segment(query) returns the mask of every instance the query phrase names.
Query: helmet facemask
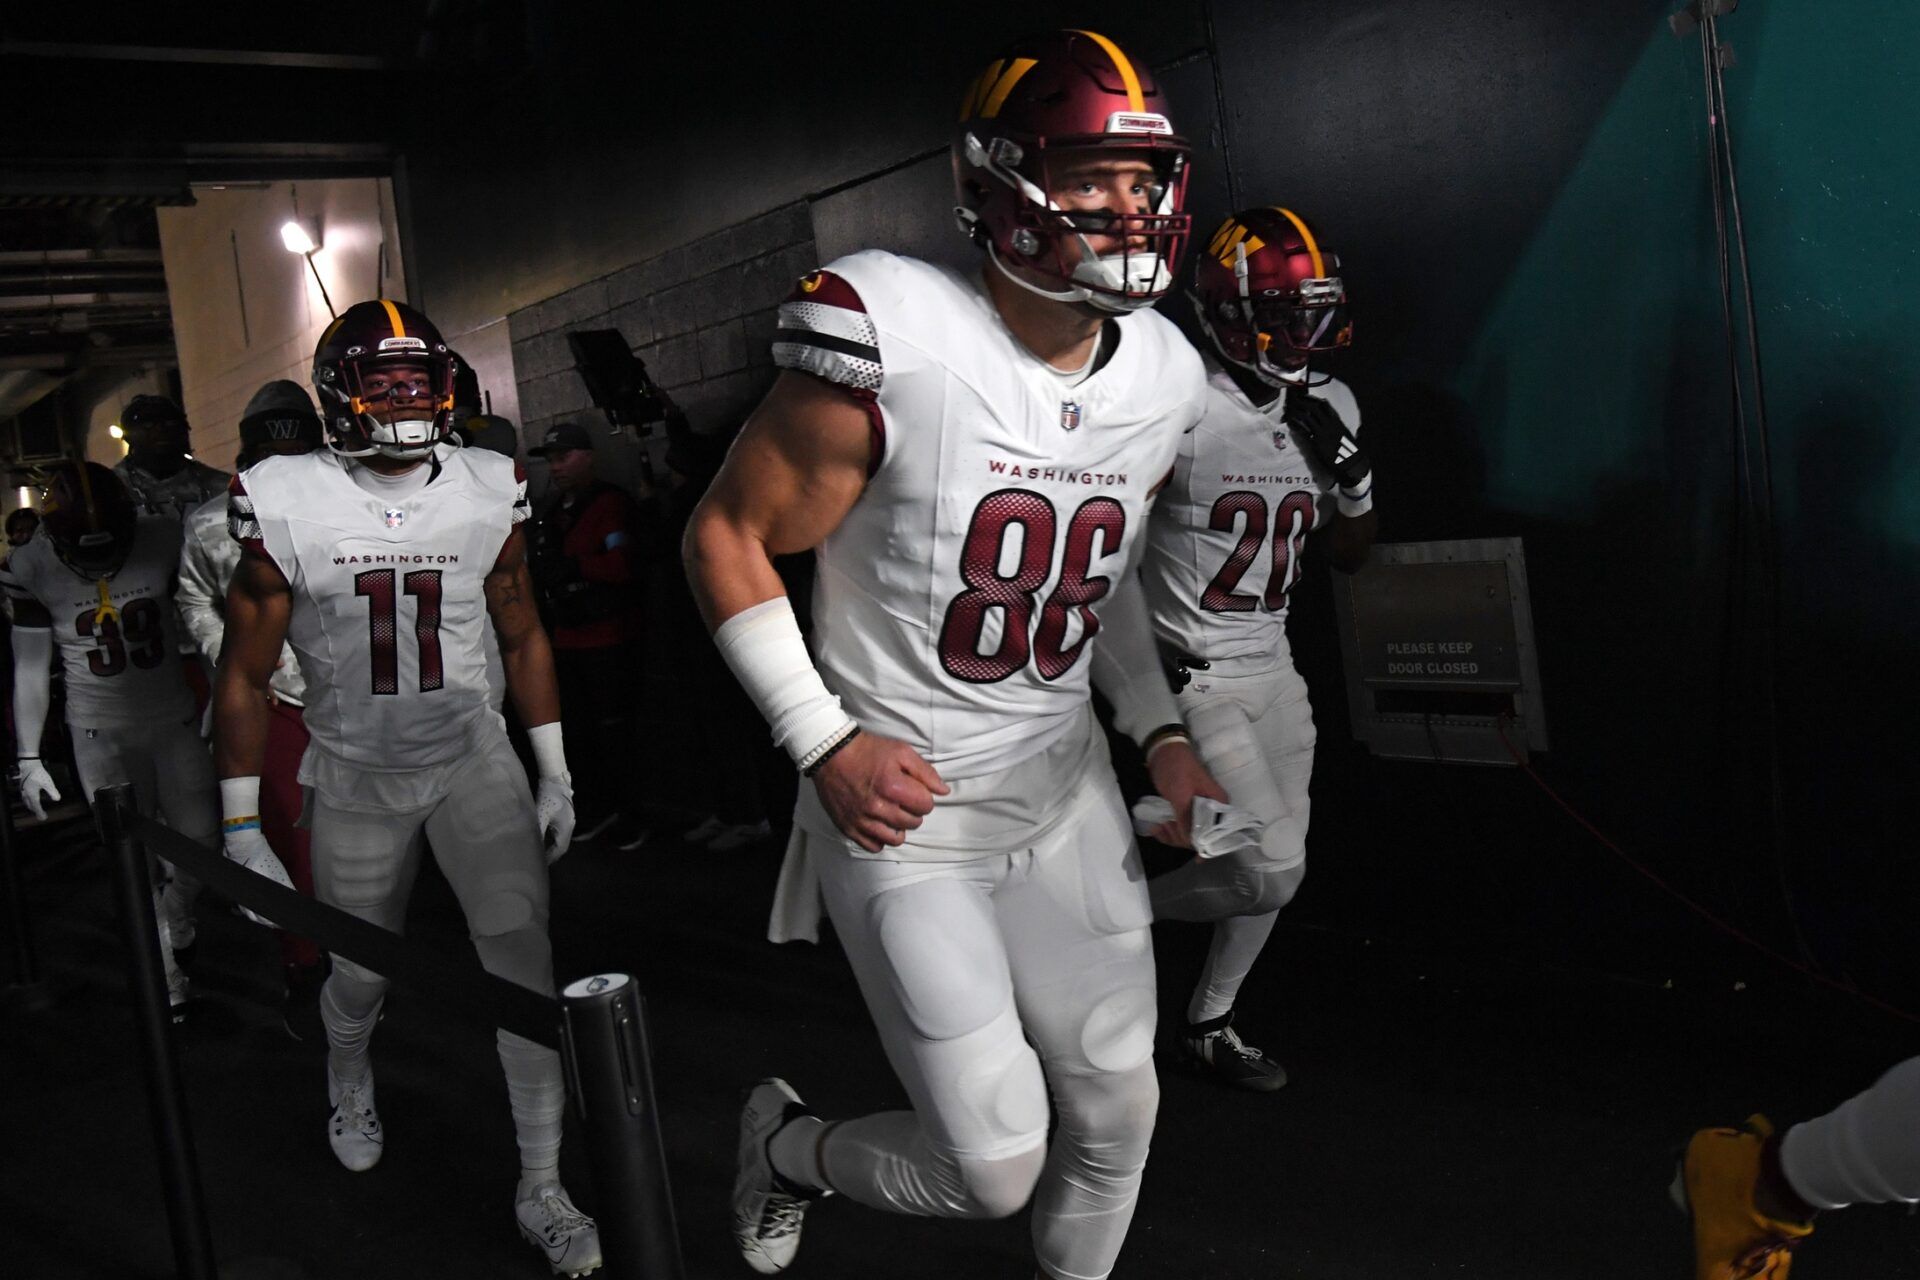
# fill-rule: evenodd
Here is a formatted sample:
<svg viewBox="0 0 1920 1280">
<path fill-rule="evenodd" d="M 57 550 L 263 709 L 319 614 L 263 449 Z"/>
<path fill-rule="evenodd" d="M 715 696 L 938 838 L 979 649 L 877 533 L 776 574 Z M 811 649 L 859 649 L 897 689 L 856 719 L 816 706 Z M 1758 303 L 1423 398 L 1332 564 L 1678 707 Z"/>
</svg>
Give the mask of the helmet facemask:
<svg viewBox="0 0 1920 1280">
<path fill-rule="evenodd" d="M 316 369 L 316 388 L 327 405 L 328 448 L 345 457 L 363 457 L 376 454 L 405 461 L 425 458 L 439 442 L 451 438 L 457 363 L 451 356 L 431 352 L 422 340 L 410 337 L 383 338 L 375 352 L 352 347 L 337 364 L 323 364 Z M 369 393 L 366 388 L 369 374 L 403 367 L 424 370 L 428 380 L 428 394 L 409 406 L 392 409 L 384 420 L 373 407 L 392 398 L 392 389 Z"/>
<path fill-rule="evenodd" d="M 1352 327 L 1343 280 L 1338 276 L 1304 279 L 1291 288 L 1253 288 L 1244 244 L 1233 245 L 1233 270 L 1239 298 L 1217 300 L 1215 315 L 1197 293 L 1192 297 L 1203 329 L 1222 359 L 1247 371 L 1264 383 L 1277 388 L 1310 384 L 1310 356 L 1347 347 L 1351 343 Z M 1271 358 L 1286 353 L 1299 358 L 1291 364 Z"/>
<path fill-rule="evenodd" d="M 1050 300 L 1083 303 L 1109 313 L 1122 314 L 1150 307 L 1166 294 L 1192 224 L 1183 207 L 1188 171 L 1185 144 L 1152 136 L 1068 138 L 1050 144 L 1044 138 L 1027 145 L 1004 135 L 984 143 L 970 131 L 962 142 L 965 160 L 1013 193 L 1014 216 L 999 235 L 965 206 L 955 210 L 971 234 L 984 241 L 996 266 L 1014 283 Z M 1050 196 L 1054 176 L 1068 159 L 1103 152 L 1142 156 L 1155 173 L 1145 213 L 1066 209 Z M 1009 269 L 1015 266 L 1064 285 L 1060 290 L 1047 290 Z M 1117 241 L 1117 251 L 1097 252 L 1092 236 Z"/>
</svg>

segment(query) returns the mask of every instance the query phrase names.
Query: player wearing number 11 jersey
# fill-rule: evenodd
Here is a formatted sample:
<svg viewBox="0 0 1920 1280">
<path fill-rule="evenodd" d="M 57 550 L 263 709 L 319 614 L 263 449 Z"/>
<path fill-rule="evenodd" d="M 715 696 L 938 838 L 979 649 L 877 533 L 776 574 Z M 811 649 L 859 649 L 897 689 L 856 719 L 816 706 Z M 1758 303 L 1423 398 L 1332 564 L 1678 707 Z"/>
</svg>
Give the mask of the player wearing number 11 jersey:
<svg viewBox="0 0 1920 1280">
<path fill-rule="evenodd" d="M 1310 369 L 1313 356 L 1348 344 L 1351 331 L 1338 258 L 1304 219 L 1286 208 L 1261 208 L 1235 215 L 1218 229 L 1198 257 L 1194 301 L 1215 362 L 1199 427 L 1184 440 L 1170 481 L 1154 513 L 1144 572 L 1158 637 L 1177 674 L 1180 705 L 1202 757 L 1241 807 L 1265 824 L 1258 848 L 1184 866 L 1151 883 L 1156 918 L 1217 922 L 1208 963 L 1188 1006 L 1188 1025 L 1177 1043 L 1191 1061 L 1231 1085 L 1266 1092 L 1286 1083 L 1279 1064 L 1240 1039 L 1232 1026 L 1234 996 L 1302 878 L 1315 733 L 1305 683 L 1294 669 L 1285 624 L 1307 537 L 1324 526 L 1334 567 L 1350 572 L 1363 564 L 1374 534 L 1371 464 L 1358 440 L 1359 416 L 1354 396 L 1343 384 Z"/>
<path fill-rule="evenodd" d="M 1136 849 L 1088 693 L 1095 682 L 1114 704 L 1117 724 L 1147 747 L 1154 784 L 1184 814 L 1196 792 L 1218 793 L 1188 743 L 1158 663 L 1135 570 L 1151 500 L 1206 395 L 1200 359 L 1151 304 L 1164 293 L 1189 222 L 1181 206 L 1188 156 L 1147 73 L 1104 36 L 1077 30 L 1023 43 L 989 66 L 966 93 L 954 154 L 961 219 L 986 259 L 966 276 L 882 252 L 854 253 L 803 279 L 781 310 L 772 352 L 783 373 L 744 431 L 687 530 L 689 574 L 722 652 L 803 774 L 775 936 L 811 933 L 806 911 L 821 893 L 912 1109 L 823 1124 L 777 1079 L 756 1086 L 743 1110 L 733 1229 L 746 1261 L 764 1275 L 793 1260 L 807 1202 L 830 1191 L 890 1212 L 949 1217 L 1005 1217 L 1033 1199 L 1032 1238 L 1042 1276 L 1098 1280 L 1111 1270 L 1132 1216 L 1159 1095 L 1151 1057 L 1155 1013 L 1150 914 Z M 803 643 L 770 556 L 817 549 L 814 654 Z"/>
<path fill-rule="evenodd" d="M 267 689 L 284 640 L 295 650 L 305 682 L 309 745 L 299 777 L 310 790 L 311 857 L 316 898 L 394 932 L 401 931 L 424 836 L 461 905 L 479 958 L 488 971 L 540 992 L 553 993 L 546 864 L 565 851 L 573 823 L 552 656 L 534 608 L 519 525 L 528 513 L 524 481 L 511 458 L 449 444 L 456 361 L 425 316 L 386 300 L 355 304 L 326 330 L 315 356 L 314 376 L 329 448 L 261 460 L 232 483 L 229 530 L 244 549 L 229 590 L 215 707 L 227 857 L 287 884 L 285 871 L 259 829 L 259 778 L 267 731 Z M 601 1265 L 596 1226 L 573 1206 L 557 1177 L 564 1087 L 557 1053 L 504 1030 L 496 1035 L 522 1162 L 514 1209 L 521 1233 L 544 1252 L 554 1271 L 581 1275 Z M 388 980 L 337 954 L 319 1002 L 328 1040 L 329 1145 L 346 1168 L 362 1172 L 380 1160 L 386 1134 L 375 1108 L 369 1048 Z M 537 802 L 490 697 L 484 636 L 489 625 L 497 631 L 509 692 L 532 741 L 541 774 Z"/>
</svg>

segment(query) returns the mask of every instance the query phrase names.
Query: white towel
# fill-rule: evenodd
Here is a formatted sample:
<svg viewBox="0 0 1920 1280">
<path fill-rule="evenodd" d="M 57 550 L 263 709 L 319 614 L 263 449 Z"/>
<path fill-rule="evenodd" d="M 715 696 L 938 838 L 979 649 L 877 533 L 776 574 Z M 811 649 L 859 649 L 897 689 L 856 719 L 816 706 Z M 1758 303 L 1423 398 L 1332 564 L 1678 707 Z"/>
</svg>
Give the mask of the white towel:
<svg viewBox="0 0 1920 1280">
<path fill-rule="evenodd" d="M 819 927 L 824 911 L 819 879 L 807 852 L 807 836 L 797 823 L 792 830 L 778 878 L 768 929 L 768 940 L 777 943 L 800 941 L 819 943 Z"/>
<path fill-rule="evenodd" d="M 1193 802 L 1191 827 L 1196 856 L 1208 859 L 1259 850 L 1265 824 L 1251 812 L 1196 795 Z M 1132 806 L 1133 825 L 1137 835 L 1150 835 L 1160 825 L 1174 820 L 1174 811 L 1170 802 L 1157 795 L 1147 795 Z"/>
</svg>

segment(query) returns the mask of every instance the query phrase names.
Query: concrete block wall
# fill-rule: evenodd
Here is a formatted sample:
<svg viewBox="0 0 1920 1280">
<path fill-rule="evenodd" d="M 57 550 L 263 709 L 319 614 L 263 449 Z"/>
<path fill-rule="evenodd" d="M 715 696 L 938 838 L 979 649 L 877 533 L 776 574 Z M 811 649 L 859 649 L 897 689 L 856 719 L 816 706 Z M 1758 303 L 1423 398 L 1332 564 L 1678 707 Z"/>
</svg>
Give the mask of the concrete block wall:
<svg viewBox="0 0 1920 1280">
<path fill-rule="evenodd" d="M 777 307 L 798 278 L 818 265 L 807 203 L 797 202 L 570 289 L 508 316 L 525 443 L 536 443 L 553 422 L 571 419 L 601 430 L 605 418 L 591 402 L 568 347 L 567 332 L 583 328 L 617 328 L 657 381 L 683 408 L 697 431 L 732 434 L 774 377 L 769 351 Z M 617 482 L 623 478 L 617 451 L 611 451 L 602 472 Z"/>
</svg>

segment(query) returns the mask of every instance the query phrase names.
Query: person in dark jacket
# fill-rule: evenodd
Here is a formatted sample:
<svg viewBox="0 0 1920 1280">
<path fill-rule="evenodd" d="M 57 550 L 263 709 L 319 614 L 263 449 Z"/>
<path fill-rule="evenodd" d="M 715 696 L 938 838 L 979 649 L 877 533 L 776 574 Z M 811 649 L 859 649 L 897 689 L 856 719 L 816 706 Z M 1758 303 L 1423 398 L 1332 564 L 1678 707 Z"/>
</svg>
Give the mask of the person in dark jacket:
<svg viewBox="0 0 1920 1280">
<path fill-rule="evenodd" d="M 636 586 L 640 512 L 628 493 L 596 478 L 593 436 L 579 423 L 557 423 L 528 452 L 547 461 L 550 482 L 546 498 L 535 515 L 529 545 L 531 566 L 552 640 L 566 731 L 577 747 L 576 801 L 579 817 L 573 839 L 577 843 L 597 838 L 622 819 L 620 764 L 632 754 L 634 692 L 640 657 L 640 619 Z"/>
</svg>

